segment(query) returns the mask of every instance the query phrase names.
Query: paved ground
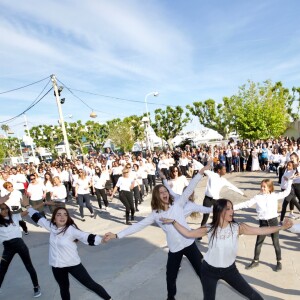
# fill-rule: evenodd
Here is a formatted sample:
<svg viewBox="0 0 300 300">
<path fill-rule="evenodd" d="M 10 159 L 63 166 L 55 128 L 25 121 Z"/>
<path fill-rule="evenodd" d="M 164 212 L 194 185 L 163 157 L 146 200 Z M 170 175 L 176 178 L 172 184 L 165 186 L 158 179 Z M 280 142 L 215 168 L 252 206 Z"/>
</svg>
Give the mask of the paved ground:
<svg viewBox="0 0 300 300">
<path fill-rule="evenodd" d="M 161 300 L 166 298 L 165 268 L 168 250 L 166 244 L 164 233 L 157 226 L 150 226 L 142 231 L 132 236 L 97 247 L 90 247 L 79 243 L 79 252 L 84 265 L 95 280 L 103 285 L 115 300 Z M 247 271 L 244 267 L 252 260 L 256 236 L 241 236 L 237 261 L 238 268 L 248 282 L 260 292 L 265 299 L 300 299 L 300 235 L 296 235 L 289 232 L 281 232 L 281 241 L 283 260 L 283 270 L 277 273 L 272 270 L 276 262 L 274 249 L 270 237 L 266 239 L 262 249 L 260 267 Z M 33 224 L 29 224 L 30 235 L 24 237 L 25 242 L 29 246 L 32 259 L 37 271 L 43 294 L 41 298 L 49 300 L 60 299 L 59 290 L 48 264 L 48 242 L 49 236 L 47 232 Z M 0 299 L 32 299 L 32 290 L 30 278 L 19 258 L 15 257 L 10 267 L 2 287 L 3 291 Z M 83 230 L 95 233 L 102 234 L 108 231 L 117 232 L 125 227 L 124 222 L 124 210 L 116 198 L 112 204 L 112 208 L 109 213 L 105 212 L 97 215 L 95 220 L 87 216 L 85 224 L 76 219 L 77 225 Z M 190 265 L 184 258 L 177 282 L 177 300 L 190 300 L 203 299 L 201 284 Z M 270 177 L 275 179 L 275 175 L 258 172 L 253 173 L 229 174 L 225 176 L 239 188 L 244 189 L 249 198 L 257 193 L 261 179 Z M 72 300 L 81 300 L 96 299 L 97 297 L 71 278 L 70 279 Z M 227 299 L 235 300 L 244 298 L 221 281 L 217 289 L 217 300 Z M 255 209 L 251 209 L 236 213 L 236 220 L 246 222 L 250 224 L 257 225 Z M 237 203 L 247 199 L 224 188 L 222 195 Z M 139 221 L 150 212 L 149 197 L 140 207 L 140 212 L 136 215 Z M 197 202 L 202 203 L 206 178 L 197 186 Z M 202 252 L 206 252 L 207 240 L 205 237 L 198 245 Z M 78 219 L 78 208 L 70 204 L 71 213 Z M 201 218 L 195 220 L 189 219 L 191 227 L 197 227 Z M 280 190 L 277 184 L 276 189 Z"/>
</svg>

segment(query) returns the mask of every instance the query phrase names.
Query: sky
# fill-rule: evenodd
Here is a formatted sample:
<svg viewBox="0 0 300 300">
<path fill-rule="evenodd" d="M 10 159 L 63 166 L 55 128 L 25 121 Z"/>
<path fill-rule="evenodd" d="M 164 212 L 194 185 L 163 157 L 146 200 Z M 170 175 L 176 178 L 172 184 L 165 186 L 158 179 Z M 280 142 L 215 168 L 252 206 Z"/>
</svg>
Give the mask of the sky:
<svg viewBox="0 0 300 300">
<path fill-rule="evenodd" d="M 92 120 L 103 123 L 114 118 L 122 118 L 133 114 L 140 115 L 146 112 L 145 99 L 147 94 L 148 110 L 153 118 L 155 109 L 165 109 L 166 105 L 179 105 L 184 107 L 196 101 L 203 101 L 209 98 L 221 103 L 223 97 L 232 95 L 238 92 L 238 88 L 249 80 L 261 83 L 266 80 L 281 81 L 287 87 L 300 86 L 300 27 L 298 23 L 300 4 L 299 0 L 253 0 L 249 1 L 231 0 L 202 1 L 198 0 L 153 0 L 149 1 L 127 0 L 85 0 L 46 1 L 30 0 L 22 1 L 0 0 L 0 34 L 1 38 L 0 59 L 0 125 L 8 124 L 17 136 L 24 133 L 24 115 L 8 123 L 7 120 L 22 113 L 32 102 L 51 88 L 50 75 L 55 74 L 56 78 L 72 91 L 65 88 L 60 95 L 66 99 L 62 107 L 65 121 L 72 122 L 78 120 L 87 121 L 92 110 L 97 113 L 97 118 Z M 58 124 L 59 114 L 52 90 L 41 101 L 26 113 L 29 127 L 45 124 Z M 7 93 L 1 93 L 16 88 L 45 79 L 26 88 Z M 159 96 L 155 97 L 149 93 L 159 91 Z"/>
</svg>

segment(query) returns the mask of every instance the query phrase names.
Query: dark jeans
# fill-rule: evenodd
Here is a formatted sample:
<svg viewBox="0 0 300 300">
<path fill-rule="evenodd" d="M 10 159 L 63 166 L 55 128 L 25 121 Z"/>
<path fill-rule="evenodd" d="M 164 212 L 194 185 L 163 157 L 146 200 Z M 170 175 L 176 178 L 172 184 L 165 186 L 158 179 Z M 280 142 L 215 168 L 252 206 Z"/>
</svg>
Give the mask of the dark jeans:
<svg viewBox="0 0 300 300">
<path fill-rule="evenodd" d="M 143 184 L 146 190 L 146 194 L 147 192 L 148 194 L 149 190 L 148 178 L 143 178 Z"/>
<path fill-rule="evenodd" d="M 106 208 L 107 206 L 108 208 L 108 204 L 107 195 L 104 188 L 103 189 L 99 189 L 95 188 L 96 195 L 98 203 L 100 209 L 102 209 L 101 198 L 102 198 Z"/>
<path fill-rule="evenodd" d="M 198 276 L 201 278 L 201 262 L 203 257 L 197 246 L 195 242 L 193 244 L 177 252 L 172 253 L 169 250 L 166 271 L 166 275 L 168 295 L 168 298 L 172 299 L 176 294 L 177 290 L 176 285 L 176 281 L 179 269 L 183 255 L 187 257 Z"/>
<path fill-rule="evenodd" d="M 276 255 L 277 261 L 280 261 L 281 259 L 281 250 L 279 242 L 279 232 L 278 232 L 271 234 L 271 236 Z M 254 260 L 258 261 L 260 256 L 261 248 L 266 237 L 266 235 L 258 235 L 257 238 L 255 246 L 255 249 Z M 278 217 L 267 220 L 259 220 L 260 227 L 273 226 L 278 226 L 278 219 L 276 218 Z"/>
<path fill-rule="evenodd" d="M 52 271 L 55 278 L 58 284 L 60 289 L 61 299 L 64 300 L 70 300 L 70 293 L 69 289 L 70 285 L 69 280 L 69 273 L 84 286 L 91 290 L 103 299 L 107 300 L 111 299 L 111 297 L 102 286 L 95 282 L 90 276 L 82 264 L 80 263 L 79 265 L 61 268 L 52 267 Z"/>
<path fill-rule="evenodd" d="M 2 284 L 7 271 L 10 264 L 15 254 L 19 254 L 20 258 L 22 259 L 23 263 L 27 270 L 30 275 L 33 286 L 36 287 L 39 285 L 38 282 L 37 274 L 32 264 L 30 254 L 28 248 L 24 242 L 22 238 L 15 238 L 8 241 L 3 242 L 4 250 L 1 258 L 0 265 L 0 288 Z"/>
<path fill-rule="evenodd" d="M 226 157 L 226 169 L 227 173 L 230 173 L 231 171 L 232 161 L 232 157 Z"/>
<path fill-rule="evenodd" d="M 156 180 L 155 175 L 148 175 L 148 180 L 150 187 L 150 191 L 152 191 L 152 189 L 156 184 Z"/>
<path fill-rule="evenodd" d="M 112 178 L 113 188 L 116 186 L 118 179 L 123 175 L 119 174 L 115 174 L 117 175 L 112 175 Z"/>
<path fill-rule="evenodd" d="M 208 207 L 210 207 L 214 205 L 214 204 L 218 201 L 214 199 L 205 195 L 205 197 L 203 201 L 203 206 Z M 203 218 L 201 224 L 201 226 L 203 226 L 207 223 L 209 216 L 209 214 L 203 214 Z"/>
<path fill-rule="evenodd" d="M 230 266 L 226 268 L 218 268 L 211 266 L 205 261 L 203 261 L 201 270 L 202 282 L 204 296 L 204 300 L 213 300 L 215 299 L 217 284 L 218 280 L 222 279 L 244 296 L 249 299 L 258 300 L 263 299 L 246 281 L 241 275 L 236 267 L 235 263 Z"/>
<path fill-rule="evenodd" d="M 88 208 L 91 214 L 93 214 L 93 209 L 90 203 L 90 195 L 88 194 L 78 194 L 78 203 L 80 207 L 80 212 L 81 218 L 84 218 L 83 210 L 84 204 L 85 203 L 87 208 Z"/>
</svg>

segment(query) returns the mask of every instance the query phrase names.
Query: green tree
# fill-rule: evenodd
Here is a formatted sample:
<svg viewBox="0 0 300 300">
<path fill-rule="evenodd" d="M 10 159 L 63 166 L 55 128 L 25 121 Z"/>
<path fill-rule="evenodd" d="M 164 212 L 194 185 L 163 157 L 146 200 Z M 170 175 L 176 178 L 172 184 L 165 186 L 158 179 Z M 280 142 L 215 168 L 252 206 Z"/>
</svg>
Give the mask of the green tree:
<svg viewBox="0 0 300 300">
<path fill-rule="evenodd" d="M 12 157 L 19 156 L 21 155 L 20 148 L 20 140 L 16 138 L 8 137 L 9 138 L 4 138 L 0 139 L 0 152 L 2 157 L 3 157 L 2 159 L 6 157 Z"/>
<path fill-rule="evenodd" d="M 0 126 L 2 127 L 1 128 L 6 134 L 7 136 L 9 131 L 10 131 L 10 127 L 8 125 L 4 124 Z"/>
<path fill-rule="evenodd" d="M 185 126 L 190 120 L 189 113 L 184 111 L 181 106 L 177 106 L 174 108 L 167 106 L 165 110 L 161 109 L 155 109 L 155 123 L 150 124 L 156 133 L 156 135 L 163 139 L 167 140 L 170 147 L 172 147 L 171 140 L 180 133 Z"/>
<path fill-rule="evenodd" d="M 134 144 L 134 141 L 131 127 L 131 123 L 126 120 L 125 121 L 118 118 L 106 122 L 108 123 L 107 124 L 108 128 L 108 138 L 112 140 L 115 145 L 123 151 L 131 151 L 132 148 Z"/>
<path fill-rule="evenodd" d="M 90 143 L 97 152 L 101 149 L 103 144 L 107 138 L 108 136 L 108 126 L 105 124 L 100 124 L 96 122 L 88 120 L 85 125 L 86 127 L 86 132 L 85 136 L 88 143 Z"/>
<path fill-rule="evenodd" d="M 233 127 L 232 121 L 233 115 L 232 117 L 232 112 L 230 109 L 231 104 L 231 99 L 227 98 L 223 98 L 223 103 L 218 104 L 212 99 L 205 100 L 204 102 L 195 102 L 191 105 L 187 105 L 186 107 L 190 112 L 194 116 L 198 117 L 199 123 L 206 127 L 214 130 L 218 132 L 226 138 L 228 132 L 232 131 Z"/>
<path fill-rule="evenodd" d="M 262 84 L 251 82 L 253 81 L 248 81 L 248 83 L 240 87 L 238 93 L 230 98 L 232 105 L 232 112 L 234 116 L 233 122 L 238 133 L 242 138 L 253 139 L 265 139 L 282 135 L 287 128 L 290 118 L 293 117 L 292 110 L 292 104 L 294 100 L 288 89 L 284 88 L 281 82 L 277 82 L 274 84 L 270 81 L 266 81 Z"/>
<path fill-rule="evenodd" d="M 68 139 L 70 147 L 73 152 L 78 150 L 82 153 L 86 153 L 87 151 L 86 147 L 85 146 L 87 143 L 87 137 L 88 135 L 87 130 L 88 130 L 85 124 L 83 124 L 79 119 L 78 121 L 69 123 L 65 123 Z"/>
<path fill-rule="evenodd" d="M 127 117 L 124 118 L 123 121 L 129 124 L 132 136 L 132 138 L 135 142 L 138 141 L 143 141 L 145 138 L 145 130 L 142 121 L 143 117 L 147 114 L 145 114 L 141 116 L 134 115 Z"/>
<path fill-rule="evenodd" d="M 48 149 L 52 154 L 56 154 L 57 152 L 55 148 L 55 146 L 63 140 L 63 137 L 61 129 L 59 126 L 47 125 L 38 125 L 40 126 L 35 126 L 30 129 L 30 135 L 33 139 L 37 147 L 42 147 Z"/>
</svg>

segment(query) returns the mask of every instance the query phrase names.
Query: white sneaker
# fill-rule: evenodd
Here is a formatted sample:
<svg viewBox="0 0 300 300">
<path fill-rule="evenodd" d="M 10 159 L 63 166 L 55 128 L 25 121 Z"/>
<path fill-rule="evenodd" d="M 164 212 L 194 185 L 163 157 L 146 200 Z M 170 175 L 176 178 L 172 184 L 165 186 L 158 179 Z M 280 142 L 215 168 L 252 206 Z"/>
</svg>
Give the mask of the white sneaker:
<svg viewBox="0 0 300 300">
<path fill-rule="evenodd" d="M 294 214 L 290 213 L 288 217 L 294 219 L 296 219 L 296 216 Z"/>
</svg>

